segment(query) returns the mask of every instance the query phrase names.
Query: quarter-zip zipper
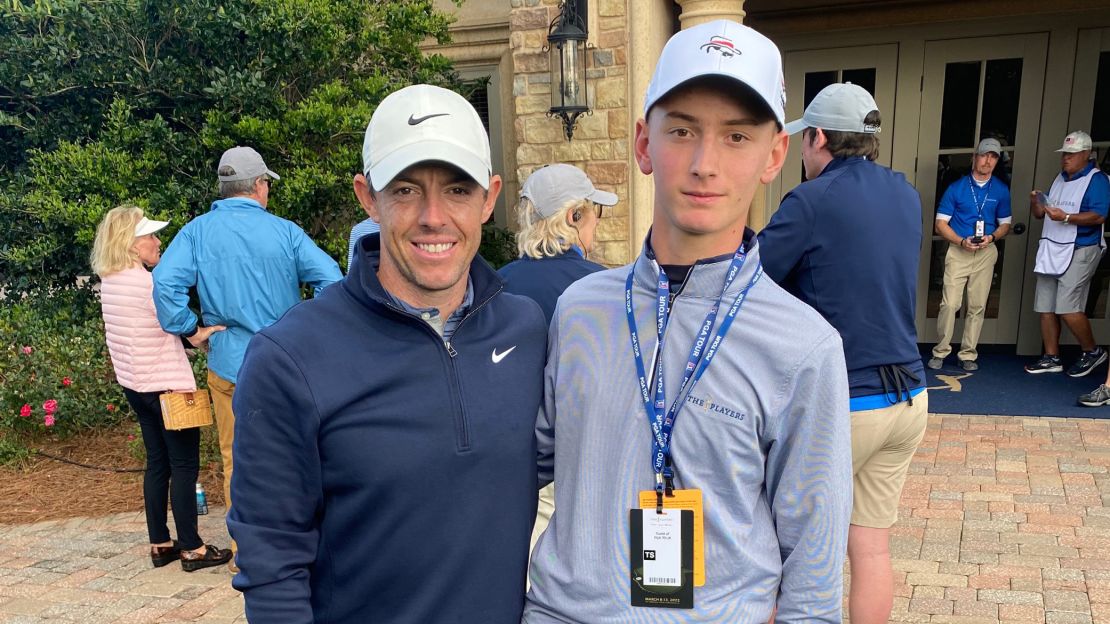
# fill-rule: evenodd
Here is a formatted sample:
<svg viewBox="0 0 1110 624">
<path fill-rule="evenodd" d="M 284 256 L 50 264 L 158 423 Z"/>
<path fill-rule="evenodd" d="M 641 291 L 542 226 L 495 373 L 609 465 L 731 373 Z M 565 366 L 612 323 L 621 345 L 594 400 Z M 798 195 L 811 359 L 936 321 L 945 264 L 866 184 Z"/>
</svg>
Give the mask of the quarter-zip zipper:
<svg viewBox="0 0 1110 624">
<path fill-rule="evenodd" d="M 442 344 L 448 357 L 446 363 L 449 373 L 449 383 L 451 389 L 456 435 L 456 448 L 458 452 L 466 452 L 470 451 L 469 426 L 469 421 L 462 395 L 462 390 L 458 367 L 455 359 L 458 354 L 450 340 L 445 340 L 421 318 L 388 302 L 382 302 L 389 308 L 416 321 L 434 335 L 438 342 Z M 499 287 L 491 295 L 472 307 L 459 322 L 452 337 L 461 329 L 464 323 L 492 300 L 496 296 L 502 292 L 503 287 Z"/>
</svg>

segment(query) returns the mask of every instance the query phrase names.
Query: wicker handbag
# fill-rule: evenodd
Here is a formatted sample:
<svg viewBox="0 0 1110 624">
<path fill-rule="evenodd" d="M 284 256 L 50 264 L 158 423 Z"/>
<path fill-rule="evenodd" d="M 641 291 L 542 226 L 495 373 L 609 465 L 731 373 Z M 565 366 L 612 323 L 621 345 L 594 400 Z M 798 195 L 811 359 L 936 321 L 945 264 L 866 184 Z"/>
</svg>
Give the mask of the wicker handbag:
<svg viewBox="0 0 1110 624">
<path fill-rule="evenodd" d="M 169 392 L 161 394 L 159 398 L 164 423 L 166 430 L 175 430 L 212 425 L 213 419 L 209 391 L 204 389 L 199 389 L 191 392 Z"/>
</svg>

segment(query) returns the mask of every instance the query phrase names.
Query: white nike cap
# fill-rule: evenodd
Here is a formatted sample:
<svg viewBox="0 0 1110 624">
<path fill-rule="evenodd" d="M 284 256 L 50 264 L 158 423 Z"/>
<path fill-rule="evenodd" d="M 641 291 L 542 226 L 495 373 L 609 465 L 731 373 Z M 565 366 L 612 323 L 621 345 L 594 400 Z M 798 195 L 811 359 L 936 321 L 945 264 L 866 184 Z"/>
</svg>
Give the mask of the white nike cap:
<svg viewBox="0 0 1110 624">
<path fill-rule="evenodd" d="M 380 191 L 405 169 L 419 163 L 431 161 L 441 162 L 459 168 L 487 190 L 492 169 L 488 136 L 479 115 L 467 100 L 455 92 L 434 85 L 419 84 L 406 87 L 387 96 L 375 110 L 365 132 L 363 150 L 363 172 L 370 180 L 375 191 Z"/>
<path fill-rule="evenodd" d="M 1061 148 L 1055 151 L 1065 153 L 1076 153 L 1091 150 L 1093 146 L 1092 139 L 1086 132 L 1080 131 L 1075 131 L 1067 135 Z"/>
<path fill-rule="evenodd" d="M 872 95 L 862 87 L 847 82 L 831 84 L 820 91 L 806 108 L 801 119 L 790 122 L 786 126 L 787 134 L 794 134 L 808 127 L 818 128 L 823 130 L 871 134 L 881 132 L 879 124 L 867 124 L 865 119 L 869 113 L 879 110 Z"/>
<path fill-rule="evenodd" d="M 674 89 L 694 79 L 707 76 L 719 76 L 732 79 L 750 88 L 765 102 L 781 127 L 784 122 L 785 94 L 781 53 L 771 40 L 751 28 L 730 20 L 717 20 L 682 30 L 672 36 L 663 49 L 647 91 L 644 107 L 645 118 L 655 104 Z"/>
<path fill-rule="evenodd" d="M 545 166 L 533 172 L 524 183 L 520 195 L 530 200 L 540 218 L 550 218 L 572 201 L 586 200 L 605 206 L 614 206 L 618 201 L 618 197 L 613 193 L 596 189 L 586 174 L 572 165 L 559 163 Z"/>
<path fill-rule="evenodd" d="M 134 237 L 140 237 L 155 233 L 161 230 L 167 226 L 170 223 L 166 221 L 161 221 L 149 220 L 144 216 L 136 223 Z"/>
</svg>

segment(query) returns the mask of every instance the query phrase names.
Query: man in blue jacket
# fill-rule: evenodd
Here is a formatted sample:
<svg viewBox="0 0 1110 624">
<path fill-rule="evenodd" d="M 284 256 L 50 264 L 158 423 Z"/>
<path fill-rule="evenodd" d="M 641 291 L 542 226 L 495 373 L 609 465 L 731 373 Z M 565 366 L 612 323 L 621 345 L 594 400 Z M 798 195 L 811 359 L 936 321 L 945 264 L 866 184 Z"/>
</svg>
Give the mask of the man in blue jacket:
<svg viewBox="0 0 1110 624">
<path fill-rule="evenodd" d="M 852 581 L 849 599 L 850 619 L 855 624 L 885 623 L 892 608 L 893 584 L 888 542 L 890 528 L 896 521 L 900 494 L 911 459 L 924 433 L 928 414 L 924 371 L 917 346 L 914 318 L 918 255 L 922 238 L 920 198 L 903 175 L 873 162 L 878 155 L 881 118 L 873 97 L 859 85 L 832 84 L 816 95 L 799 120 L 786 125 L 787 133 L 801 132 L 801 150 L 807 180 L 788 194 L 759 238 L 766 274 L 820 313 L 841 333 L 850 387 L 854 497 L 847 547 Z"/>
<path fill-rule="evenodd" d="M 502 281 L 477 254 L 483 222 L 491 213 L 503 182 L 491 172 L 488 138 L 478 114 L 461 95 L 430 85 L 412 85 L 390 95 L 378 106 L 365 132 L 363 170 L 353 181 L 356 196 L 382 230 L 361 238 L 348 277 L 257 335 L 250 343 L 235 399 L 237 468 L 232 486 L 236 502 L 227 521 L 238 544 L 240 572 L 232 583 L 244 593 L 247 618 L 255 623 L 449 623 L 518 624 L 522 610 L 529 537 L 535 512 L 537 486 L 534 423 L 543 393 L 546 326 L 542 312 L 533 301 L 502 292 Z"/>
<path fill-rule="evenodd" d="M 200 319 L 204 326 L 225 325 L 228 330 L 211 335 L 208 357 L 208 381 L 218 429 L 223 468 L 225 505 L 231 506 L 230 484 L 233 471 L 233 439 L 235 423 L 232 401 L 246 346 L 253 335 L 278 319 L 301 299 L 301 283 L 313 285 L 317 294 L 326 286 L 343 278 L 335 261 L 317 246 L 298 225 L 267 212 L 271 181 L 281 178 L 269 169 L 258 152 L 249 147 L 235 147 L 224 152 L 218 166 L 220 199 L 212 204 L 211 210 L 186 224 L 170 244 L 154 272 L 154 298 L 160 325 L 169 333 L 188 337 L 197 333 Z M 189 290 L 195 287 L 199 295 L 202 320 L 189 307 Z M 234 560 L 229 565 L 235 571 Z"/>
<path fill-rule="evenodd" d="M 993 172 L 1001 157 L 1001 145 L 996 138 L 984 138 L 979 144 L 973 159 L 972 171 L 951 184 L 946 190 L 936 210 L 935 229 L 949 244 L 945 258 L 942 299 L 937 318 L 939 339 L 928 362 L 929 369 L 940 369 L 946 356 L 950 354 L 956 312 L 961 307 L 965 288 L 967 292 L 967 304 L 958 359 L 962 370 L 978 371 L 977 347 L 996 262 L 999 254 L 995 243 L 1008 233 L 1012 219 L 1009 188 L 1003 181 L 993 176 Z"/>
</svg>

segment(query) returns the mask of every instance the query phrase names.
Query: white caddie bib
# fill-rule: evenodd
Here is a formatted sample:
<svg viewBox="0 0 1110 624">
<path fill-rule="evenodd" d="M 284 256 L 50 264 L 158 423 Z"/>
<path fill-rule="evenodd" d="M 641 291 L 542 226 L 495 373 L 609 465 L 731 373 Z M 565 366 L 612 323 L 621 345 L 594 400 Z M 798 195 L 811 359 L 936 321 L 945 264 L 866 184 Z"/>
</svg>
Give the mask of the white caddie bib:
<svg viewBox="0 0 1110 624">
<path fill-rule="evenodd" d="M 1046 215 L 1037 253 L 1034 273 L 1049 276 L 1059 276 L 1066 272 L 1071 263 L 1075 247 L 1078 226 L 1053 220 Z M 1072 181 L 1066 181 L 1063 174 L 1056 177 L 1048 195 L 1048 204 L 1059 208 L 1070 215 L 1079 213 L 1082 200 L 1093 176 L 1102 173 L 1096 166 L 1087 175 Z M 1099 241 L 1100 247 L 1105 245 L 1101 231 Z"/>
</svg>

